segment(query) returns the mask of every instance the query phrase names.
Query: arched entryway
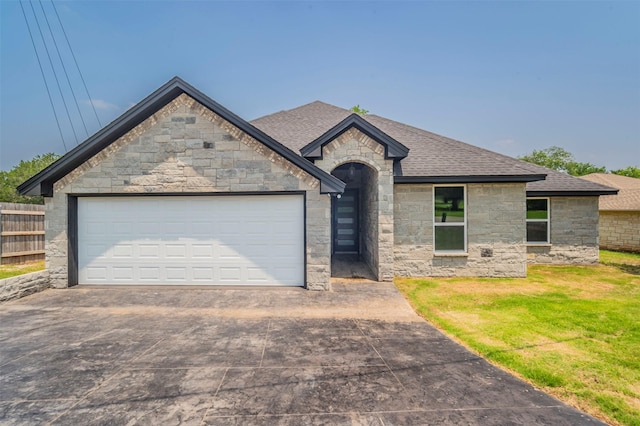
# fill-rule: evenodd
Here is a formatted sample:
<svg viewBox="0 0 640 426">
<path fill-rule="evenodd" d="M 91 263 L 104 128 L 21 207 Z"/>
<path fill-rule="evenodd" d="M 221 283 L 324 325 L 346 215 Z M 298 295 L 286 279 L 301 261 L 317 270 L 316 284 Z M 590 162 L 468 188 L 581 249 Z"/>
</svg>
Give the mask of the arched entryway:
<svg viewBox="0 0 640 426">
<path fill-rule="evenodd" d="M 350 162 L 336 167 L 331 173 L 347 184 L 345 190 L 341 196 L 332 198 L 332 276 L 339 278 L 364 278 L 377 280 L 378 262 L 378 182 L 376 169 L 362 163 Z"/>
</svg>

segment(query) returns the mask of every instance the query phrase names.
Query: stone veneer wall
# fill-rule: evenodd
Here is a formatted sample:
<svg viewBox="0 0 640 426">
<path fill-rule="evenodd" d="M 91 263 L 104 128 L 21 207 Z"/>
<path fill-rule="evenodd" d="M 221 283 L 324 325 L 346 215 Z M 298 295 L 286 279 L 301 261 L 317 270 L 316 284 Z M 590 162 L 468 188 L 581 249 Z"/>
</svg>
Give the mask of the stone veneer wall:
<svg viewBox="0 0 640 426">
<path fill-rule="evenodd" d="M 50 286 L 49 281 L 49 272 L 46 270 L 30 273 L 21 275 L 0 280 L 0 302 L 19 298 L 44 290 Z"/>
<path fill-rule="evenodd" d="M 396 276 L 474 276 L 497 277 L 526 277 L 525 219 L 526 209 L 525 183 L 496 183 L 494 184 L 467 184 L 467 254 L 439 255 L 434 254 L 433 245 L 433 186 L 429 184 L 397 184 L 394 189 L 394 213 L 395 217 L 394 238 L 394 252 L 395 272 Z"/>
<path fill-rule="evenodd" d="M 640 252 L 640 211 L 600 211 L 599 218 L 599 226 L 600 248 L 633 252 Z"/>
<path fill-rule="evenodd" d="M 393 253 L 393 199 L 394 195 L 393 184 L 393 160 L 387 160 L 384 156 L 384 147 L 358 130 L 350 129 L 322 148 L 323 158 L 314 162 L 317 166 L 329 173 L 342 164 L 353 162 L 365 164 L 375 170 L 377 177 L 377 258 L 373 270 L 379 281 L 391 281 L 394 276 Z M 366 237 L 369 242 L 374 238 Z M 364 228 L 361 232 L 368 232 Z M 375 229 L 371 235 L 375 235 Z"/>
<path fill-rule="evenodd" d="M 599 260 L 598 233 L 598 196 L 593 197 L 550 197 L 550 244 L 544 245 L 528 245 L 527 250 L 527 256 L 529 263 L 538 264 L 597 264 Z"/>
<path fill-rule="evenodd" d="M 52 286 L 67 287 L 67 194 L 118 194 L 177 193 L 193 194 L 207 192 L 282 191 L 304 191 L 306 195 L 306 232 L 307 288 L 315 290 L 328 290 L 330 285 L 330 197 L 319 192 L 319 181 L 183 93 L 163 108 L 62 179 L 54 185 L 54 196 L 46 199 L 46 258 Z"/>
</svg>

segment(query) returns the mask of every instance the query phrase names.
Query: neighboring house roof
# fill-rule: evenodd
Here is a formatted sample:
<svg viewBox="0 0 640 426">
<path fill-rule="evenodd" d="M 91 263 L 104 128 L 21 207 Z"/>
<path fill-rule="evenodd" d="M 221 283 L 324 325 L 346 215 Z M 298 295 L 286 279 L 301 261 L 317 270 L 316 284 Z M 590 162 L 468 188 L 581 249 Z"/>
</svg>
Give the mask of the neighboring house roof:
<svg viewBox="0 0 640 426">
<path fill-rule="evenodd" d="M 640 211 L 640 179 L 612 174 L 594 173 L 581 177 L 583 179 L 612 187 L 619 190 L 618 195 L 609 195 L 601 197 L 599 201 L 599 209 L 602 211 Z"/>
<path fill-rule="evenodd" d="M 60 179 L 105 148 L 183 93 L 189 96 L 241 130 L 319 180 L 321 184 L 320 189 L 322 193 L 342 193 L 345 186 L 343 182 L 313 164 L 211 99 L 178 77 L 174 77 L 158 89 L 124 113 L 119 117 L 45 169 L 19 186 L 18 191 L 25 195 L 38 195 L 53 196 L 53 184 Z"/>
<path fill-rule="evenodd" d="M 598 184 L 585 182 L 577 178 L 468 144 L 395 121 L 374 115 L 359 116 L 384 134 L 408 148 L 408 155 L 396 164 L 395 173 L 395 182 L 498 182 L 502 181 L 527 182 L 527 191 L 529 195 L 596 195 L 612 193 L 612 189 Z M 301 155 L 314 158 L 307 148 L 352 115 L 351 111 L 318 101 L 295 108 L 268 115 L 251 121 L 251 123 Z"/>
</svg>

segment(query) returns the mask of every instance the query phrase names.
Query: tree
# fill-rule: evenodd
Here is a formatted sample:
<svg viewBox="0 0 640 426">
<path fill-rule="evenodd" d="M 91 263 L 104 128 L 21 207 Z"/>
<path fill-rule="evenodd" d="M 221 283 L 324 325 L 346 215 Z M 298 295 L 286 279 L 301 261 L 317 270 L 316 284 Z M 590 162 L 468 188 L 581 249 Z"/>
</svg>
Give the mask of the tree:
<svg viewBox="0 0 640 426">
<path fill-rule="evenodd" d="M 640 178 L 640 168 L 638 167 L 633 166 L 629 166 L 627 167 L 622 169 L 614 170 L 609 171 L 613 174 L 619 175 L 636 178 Z"/>
<path fill-rule="evenodd" d="M 576 162 L 574 161 L 567 164 L 567 173 L 573 176 L 584 176 L 593 173 L 606 173 L 606 169 L 603 165 L 603 167 L 596 166 L 590 163 Z"/>
<path fill-rule="evenodd" d="M 43 198 L 40 196 L 22 196 L 18 194 L 17 187 L 30 178 L 41 171 L 59 158 L 61 156 L 54 153 L 48 153 L 43 155 L 39 155 L 28 161 L 23 160 L 9 171 L 0 171 L 0 202 L 22 203 L 35 204 L 43 204 Z"/>
<path fill-rule="evenodd" d="M 530 154 L 518 157 L 520 159 L 525 161 L 569 174 L 575 176 L 581 176 L 592 173 L 605 173 L 607 168 L 597 166 L 590 163 L 584 163 L 575 161 L 574 155 L 560 147 L 554 146 L 541 150 L 535 150 Z"/>
<path fill-rule="evenodd" d="M 356 113 L 360 115 L 365 115 L 369 113 L 369 111 L 363 108 L 361 108 L 359 104 L 357 105 L 356 105 L 351 108 L 350 107 L 350 111 Z"/>
</svg>

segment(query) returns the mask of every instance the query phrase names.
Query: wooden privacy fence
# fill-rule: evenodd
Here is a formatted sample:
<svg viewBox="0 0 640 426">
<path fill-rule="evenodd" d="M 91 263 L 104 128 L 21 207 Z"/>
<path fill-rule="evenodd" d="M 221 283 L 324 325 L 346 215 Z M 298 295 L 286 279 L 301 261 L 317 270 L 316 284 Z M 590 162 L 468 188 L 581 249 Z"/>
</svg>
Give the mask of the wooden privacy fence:
<svg viewBox="0 0 640 426">
<path fill-rule="evenodd" d="M 44 223 L 45 215 L 44 206 L 40 205 L 7 203 L 0 203 L 0 264 L 9 264 L 29 262 L 44 259 L 45 253 L 45 232 Z"/>
</svg>

